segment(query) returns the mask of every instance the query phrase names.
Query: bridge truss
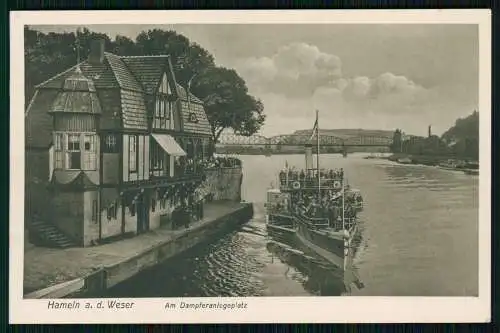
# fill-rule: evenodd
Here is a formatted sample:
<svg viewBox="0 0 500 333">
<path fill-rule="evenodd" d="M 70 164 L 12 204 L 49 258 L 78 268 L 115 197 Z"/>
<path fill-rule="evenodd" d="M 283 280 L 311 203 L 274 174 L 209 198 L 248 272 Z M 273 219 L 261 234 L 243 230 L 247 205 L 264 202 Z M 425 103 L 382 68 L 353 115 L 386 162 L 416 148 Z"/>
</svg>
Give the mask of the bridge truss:
<svg viewBox="0 0 500 333">
<path fill-rule="evenodd" d="M 302 146 L 309 143 L 315 145 L 317 141 L 316 136 L 311 140 L 311 135 L 281 135 L 268 138 L 260 135 L 244 136 L 231 133 L 223 133 L 219 139 L 218 146 L 293 146 Z M 389 138 L 381 136 L 362 136 L 341 138 L 341 137 L 320 134 L 320 145 L 324 146 L 341 147 L 345 146 L 388 147 L 392 144 L 392 138 Z"/>
</svg>

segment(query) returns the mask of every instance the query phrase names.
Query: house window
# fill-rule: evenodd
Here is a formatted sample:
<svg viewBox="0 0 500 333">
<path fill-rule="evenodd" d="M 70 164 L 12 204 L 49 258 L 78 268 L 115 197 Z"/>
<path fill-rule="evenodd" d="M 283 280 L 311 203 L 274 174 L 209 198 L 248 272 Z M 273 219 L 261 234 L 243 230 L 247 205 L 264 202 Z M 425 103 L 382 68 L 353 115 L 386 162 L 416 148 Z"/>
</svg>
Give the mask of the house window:
<svg viewBox="0 0 500 333">
<path fill-rule="evenodd" d="M 138 143 L 137 136 L 131 135 L 129 137 L 129 172 L 132 173 L 136 173 L 137 171 L 137 145 Z"/>
<path fill-rule="evenodd" d="M 118 153 L 118 147 L 117 136 L 114 134 L 106 134 L 104 138 L 104 145 L 103 152 L 106 153 Z"/>
<path fill-rule="evenodd" d="M 156 206 L 156 199 L 152 199 L 151 202 L 151 206 L 152 212 L 155 212 Z"/>
<path fill-rule="evenodd" d="M 96 143 L 96 136 L 94 135 L 84 135 L 84 145 L 83 154 L 84 152 L 83 169 L 86 170 L 96 170 L 97 168 Z"/>
<path fill-rule="evenodd" d="M 158 94 L 156 97 L 155 106 L 155 112 L 154 127 L 162 129 L 170 129 L 170 125 L 171 113 L 173 109 L 173 102 L 169 100 L 167 96 Z"/>
<path fill-rule="evenodd" d="M 66 164 L 67 162 L 67 169 L 81 169 L 81 161 L 80 138 L 80 134 L 68 134 L 67 155 Z"/>
<path fill-rule="evenodd" d="M 97 135 L 90 133 L 62 133 L 54 133 L 54 169 L 83 170 L 97 170 Z"/>
<path fill-rule="evenodd" d="M 55 133 L 54 140 L 54 151 L 55 149 L 54 158 L 54 168 L 57 169 L 62 169 L 63 167 L 63 139 L 64 137 L 62 133 Z"/>
<path fill-rule="evenodd" d="M 92 203 L 92 221 L 97 221 L 98 209 L 97 204 L 97 200 L 93 200 Z"/>
<path fill-rule="evenodd" d="M 55 151 L 62 151 L 62 146 L 63 134 L 61 133 L 56 133 L 55 136 L 54 143 Z"/>
<path fill-rule="evenodd" d="M 172 119 L 171 118 L 171 114 L 173 107 L 173 102 L 168 100 L 166 100 L 164 101 L 165 105 L 165 118 L 168 120 Z"/>
<path fill-rule="evenodd" d="M 165 153 L 163 150 L 157 143 L 153 138 L 150 138 L 150 173 L 153 175 L 159 176 L 163 174 L 164 173 Z"/>
</svg>

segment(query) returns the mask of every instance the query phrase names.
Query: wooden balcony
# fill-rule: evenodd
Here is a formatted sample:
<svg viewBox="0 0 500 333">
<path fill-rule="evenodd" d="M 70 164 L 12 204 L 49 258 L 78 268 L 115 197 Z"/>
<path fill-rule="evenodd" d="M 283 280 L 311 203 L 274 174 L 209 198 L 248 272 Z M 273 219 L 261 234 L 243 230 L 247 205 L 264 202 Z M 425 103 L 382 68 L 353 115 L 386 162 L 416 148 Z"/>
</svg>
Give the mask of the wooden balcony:
<svg viewBox="0 0 500 333">
<path fill-rule="evenodd" d="M 147 180 L 129 181 L 124 183 L 123 186 L 127 188 L 153 188 L 166 186 L 173 185 L 191 183 L 198 182 L 203 180 L 205 175 L 204 170 L 200 170 L 197 172 L 186 172 L 177 174 L 173 177 L 166 175 L 158 176 L 150 175 L 150 178 Z"/>
</svg>

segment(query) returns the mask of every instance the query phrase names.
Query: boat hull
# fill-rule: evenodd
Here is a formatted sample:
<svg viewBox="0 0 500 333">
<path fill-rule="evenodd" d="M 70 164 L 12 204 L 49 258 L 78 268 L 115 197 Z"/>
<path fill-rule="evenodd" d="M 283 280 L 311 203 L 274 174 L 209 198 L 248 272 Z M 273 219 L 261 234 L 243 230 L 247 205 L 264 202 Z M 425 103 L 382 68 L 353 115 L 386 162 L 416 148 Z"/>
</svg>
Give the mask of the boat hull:
<svg viewBox="0 0 500 333">
<path fill-rule="evenodd" d="M 341 269 L 345 269 L 346 265 L 349 260 L 349 253 L 345 253 L 346 249 L 348 249 L 348 240 L 346 243 L 343 238 L 332 237 L 312 229 L 308 226 L 300 221 L 298 221 L 296 231 L 297 238 L 302 244 L 310 249 L 327 261 Z"/>
<path fill-rule="evenodd" d="M 270 220 L 279 223 L 268 223 L 267 228 L 271 236 L 283 241 L 296 243 L 298 242 L 330 263 L 341 269 L 345 269 L 352 264 L 352 259 L 354 252 L 352 241 L 357 235 L 358 229 L 355 225 L 351 230 L 348 237 L 339 234 L 331 235 L 320 230 L 315 230 L 298 218 L 294 217 L 289 217 L 293 220 L 293 225 L 285 223 L 283 220 L 279 220 L 276 216 L 269 216 L 268 221 Z"/>
</svg>

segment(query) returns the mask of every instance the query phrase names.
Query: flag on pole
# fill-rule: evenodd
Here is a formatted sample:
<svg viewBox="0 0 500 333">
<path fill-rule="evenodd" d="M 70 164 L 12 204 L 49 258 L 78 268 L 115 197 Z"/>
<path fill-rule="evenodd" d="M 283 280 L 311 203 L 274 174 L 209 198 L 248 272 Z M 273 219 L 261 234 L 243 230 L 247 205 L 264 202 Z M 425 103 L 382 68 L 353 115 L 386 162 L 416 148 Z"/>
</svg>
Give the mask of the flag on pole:
<svg viewBox="0 0 500 333">
<path fill-rule="evenodd" d="M 312 134 L 309 140 L 312 140 L 317 133 L 318 127 L 318 120 L 317 117 L 313 127 Z"/>
</svg>

